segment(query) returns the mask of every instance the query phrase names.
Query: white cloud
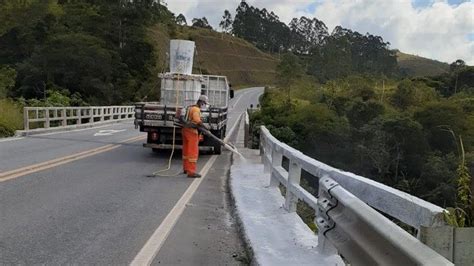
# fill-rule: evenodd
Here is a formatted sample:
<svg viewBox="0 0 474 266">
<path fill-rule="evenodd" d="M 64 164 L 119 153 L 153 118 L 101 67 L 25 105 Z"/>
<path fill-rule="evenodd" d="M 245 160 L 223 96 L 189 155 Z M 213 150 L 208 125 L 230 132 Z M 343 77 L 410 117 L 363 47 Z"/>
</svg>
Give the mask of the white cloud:
<svg viewBox="0 0 474 266">
<path fill-rule="evenodd" d="M 474 33 L 474 1 L 469 1 L 456 5 L 451 5 L 445 0 L 434 0 L 424 6 L 418 6 L 409 0 L 246 0 L 249 4 L 260 8 L 264 8 L 277 14 L 283 22 L 287 23 L 294 17 L 306 16 L 315 17 L 325 22 L 330 30 L 339 25 L 364 33 L 369 32 L 383 37 L 385 41 L 389 41 L 392 48 L 397 48 L 404 52 L 431 58 L 450 63 L 459 58 L 464 59 L 469 65 L 474 65 L 474 40 L 467 35 Z M 190 24 L 193 17 L 207 17 L 211 25 L 216 29 L 226 8 L 233 14 L 241 0 L 168 0 L 168 7 L 176 14 L 183 13 Z M 315 12 L 311 14 L 308 7 L 316 5 Z"/>
<path fill-rule="evenodd" d="M 445 1 L 435 1 L 430 5 L 423 8 L 415 8 L 409 0 L 392 0 L 388 1 L 380 0 L 335 0 L 325 2 L 318 6 L 314 15 L 325 22 L 330 29 L 338 25 L 356 30 L 362 33 L 368 32 L 382 36 L 385 40 L 390 42 L 392 48 L 397 48 L 404 52 L 414 54 L 447 62 L 452 62 L 457 59 L 461 58 L 469 64 L 474 64 L 474 42 L 466 36 L 474 31 L 474 2 L 465 2 L 456 6 L 451 6 Z"/>
</svg>

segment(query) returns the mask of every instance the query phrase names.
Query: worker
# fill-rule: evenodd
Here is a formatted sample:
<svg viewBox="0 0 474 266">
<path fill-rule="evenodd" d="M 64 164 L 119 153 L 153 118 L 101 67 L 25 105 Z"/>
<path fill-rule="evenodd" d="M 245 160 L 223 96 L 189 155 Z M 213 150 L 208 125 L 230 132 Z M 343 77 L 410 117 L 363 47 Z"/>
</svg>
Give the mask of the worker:
<svg viewBox="0 0 474 266">
<path fill-rule="evenodd" d="M 183 165 L 184 173 L 190 178 L 199 178 L 202 176 L 196 172 L 196 166 L 198 158 L 199 152 L 199 136 L 198 127 L 205 127 L 206 129 L 210 129 L 204 125 L 201 119 L 201 109 L 205 108 L 208 103 L 208 97 L 202 94 L 196 104 L 188 107 L 186 111 L 185 124 L 182 129 L 183 145 Z"/>
</svg>

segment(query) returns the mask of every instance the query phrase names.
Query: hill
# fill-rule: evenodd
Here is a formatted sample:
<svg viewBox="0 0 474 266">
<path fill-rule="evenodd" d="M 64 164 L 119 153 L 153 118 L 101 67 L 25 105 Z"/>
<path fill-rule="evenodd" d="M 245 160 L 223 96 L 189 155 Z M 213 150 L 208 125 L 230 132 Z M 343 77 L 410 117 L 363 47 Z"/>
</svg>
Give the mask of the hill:
<svg viewBox="0 0 474 266">
<path fill-rule="evenodd" d="M 406 74 L 411 77 L 424 76 L 435 76 L 449 71 L 449 64 L 434 60 L 421 57 L 414 55 L 407 54 L 397 51 L 397 58 L 398 64 L 402 72 Z"/>
<path fill-rule="evenodd" d="M 268 54 L 261 51 L 245 40 L 206 29 L 178 26 L 170 28 L 171 27 L 159 24 L 151 28 L 149 32 L 149 36 L 154 44 L 158 54 L 160 70 L 168 69 L 168 64 L 166 54 L 169 50 L 169 39 L 185 39 L 195 41 L 196 45 L 196 54 L 194 60 L 194 73 L 225 75 L 235 87 L 270 84 L 274 83 L 275 75 L 275 68 L 279 61 L 278 59 Z"/>
</svg>

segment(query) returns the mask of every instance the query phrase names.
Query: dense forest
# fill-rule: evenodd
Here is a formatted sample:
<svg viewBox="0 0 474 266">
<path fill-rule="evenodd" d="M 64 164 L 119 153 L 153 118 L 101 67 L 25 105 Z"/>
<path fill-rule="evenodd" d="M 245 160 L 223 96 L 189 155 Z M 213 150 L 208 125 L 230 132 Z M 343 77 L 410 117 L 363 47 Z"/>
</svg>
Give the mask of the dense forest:
<svg viewBox="0 0 474 266">
<path fill-rule="evenodd" d="M 393 186 L 443 206 L 457 206 L 466 210 L 472 205 L 470 190 L 474 189 L 469 180 L 474 170 L 474 68 L 459 60 L 451 63 L 449 72 L 435 76 L 410 78 L 405 70 L 398 69 L 396 51 L 378 35 L 364 34 L 338 26 L 330 32 L 324 22 L 314 18 L 295 18 L 287 25 L 273 12 L 241 2 L 236 8 L 234 17 L 225 9 L 220 26 L 223 39 L 226 34 L 238 37 L 279 59 L 277 80 L 267 88 L 262 100 L 261 110 L 251 115 L 254 125 L 265 124 L 277 138 L 321 161 Z M 52 106 L 125 104 L 142 99 L 151 90 L 157 90 L 156 73 L 163 71 L 166 67 L 158 64 L 158 56 L 165 53 L 156 50 L 147 33 L 154 24 L 164 25 L 172 38 L 180 28 L 214 30 L 205 17 L 189 19 L 189 24 L 182 14 L 175 15 L 160 1 L 148 0 L 122 1 L 94 0 L 27 0 L 23 1 L 4 1 L 0 8 L 0 136 L 10 135 L 21 126 L 21 107 L 27 105 L 48 105 Z"/>
<path fill-rule="evenodd" d="M 157 54 L 147 36 L 147 31 L 150 26 L 160 23 L 174 25 L 175 21 L 174 15 L 164 6 L 154 0 L 125 1 L 91 0 L 72 1 L 64 0 L 36 0 L 14 1 L 2 1 L 0 8 L 0 71 L 0 136 L 13 134 L 14 130 L 21 128 L 21 107 L 26 105 L 35 106 L 64 106 L 126 104 L 138 100 L 145 95 L 144 90 L 156 87 L 156 73 L 160 72 L 162 66 L 157 66 Z"/>
</svg>

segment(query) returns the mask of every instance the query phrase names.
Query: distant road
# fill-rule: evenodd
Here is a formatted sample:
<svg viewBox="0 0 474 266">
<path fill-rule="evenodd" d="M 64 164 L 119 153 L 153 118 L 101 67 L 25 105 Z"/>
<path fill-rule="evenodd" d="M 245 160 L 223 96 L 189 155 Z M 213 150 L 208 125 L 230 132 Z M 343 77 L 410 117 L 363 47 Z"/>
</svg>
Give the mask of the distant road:
<svg viewBox="0 0 474 266">
<path fill-rule="evenodd" d="M 135 129 L 132 121 L 95 128 L 30 136 L 21 138 L 0 139 L 0 264 L 127 264 L 132 261 L 193 181 L 184 176 L 151 178 L 146 176 L 167 166 L 168 153 L 158 154 L 142 147 L 146 135 Z M 230 104 L 228 129 L 232 128 L 241 113 L 252 104 L 256 106 L 259 95 L 263 92 L 263 88 L 251 88 L 237 91 Z M 181 161 L 179 153 L 173 161 L 170 173 L 181 172 Z M 202 168 L 212 156 L 201 156 L 198 168 Z"/>
</svg>

